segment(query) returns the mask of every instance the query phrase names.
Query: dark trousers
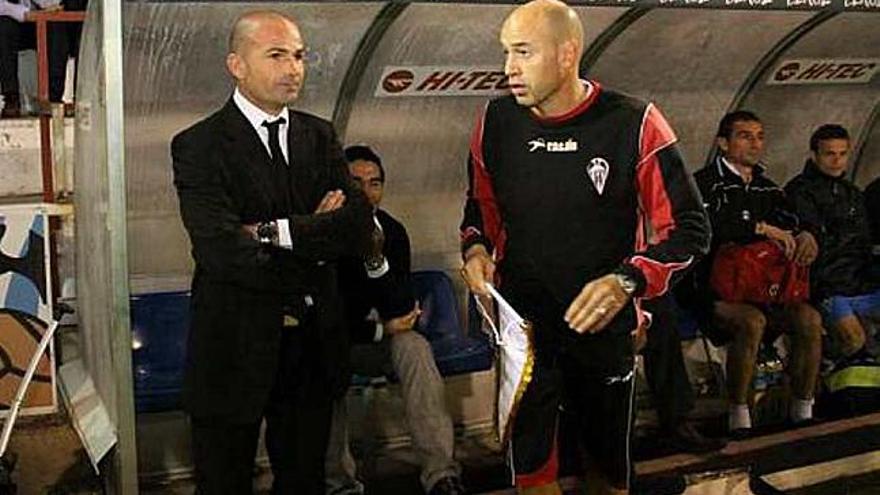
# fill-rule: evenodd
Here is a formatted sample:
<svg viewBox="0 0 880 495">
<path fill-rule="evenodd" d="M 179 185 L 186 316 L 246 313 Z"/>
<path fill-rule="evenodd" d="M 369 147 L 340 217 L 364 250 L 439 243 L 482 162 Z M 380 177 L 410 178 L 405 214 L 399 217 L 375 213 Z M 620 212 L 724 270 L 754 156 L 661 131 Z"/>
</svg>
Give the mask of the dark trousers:
<svg viewBox="0 0 880 495">
<path fill-rule="evenodd" d="M 36 49 L 36 35 L 35 24 L 30 22 L 20 23 L 13 19 L 5 16 L 0 16 L 0 93 L 8 97 L 14 95 L 16 101 L 19 94 L 18 51 Z M 62 102 L 68 57 L 78 54 L 79 41 L 82 27 L 80 23 L 49 23 L 47 32 L 49 67 L 49 98 L 51 102 Z"/>
<path fill-rule="evenodd" d="M 661 427 L 669 429 L 683 421 L 694 405 L 694 393 L 685 369 L 678 330 L 678 320 L 677 311 L 669 295 L 643 302 L 643 308 L 653 315 L 652 324 L 647 333 L 647 341 L 643 352 L 646 378 L 659 419 Z"/>
<path fill-rule="evenodd" d="M 266 423 L 266 445 L 273 475 L 272 494 L 324 495 L 324 466 L 329 434 L 333 397 L 319 379 L 317 352 L 308 352 L 305 328 L 285 329 L 275 384 L 264 412 Z M 261 422 L 239 423 L 223 418 L 191 417 L 193 457 L 198 495 L 240 495 L 253 493 L 252 484 L 254 463 Z"/>
</svg>

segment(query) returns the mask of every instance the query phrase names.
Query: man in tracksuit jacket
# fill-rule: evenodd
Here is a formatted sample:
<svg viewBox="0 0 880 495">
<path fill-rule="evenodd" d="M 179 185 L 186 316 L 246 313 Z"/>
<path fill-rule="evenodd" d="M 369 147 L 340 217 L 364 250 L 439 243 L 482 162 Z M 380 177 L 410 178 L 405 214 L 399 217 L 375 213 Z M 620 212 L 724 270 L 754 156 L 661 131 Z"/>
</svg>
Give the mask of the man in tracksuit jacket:
<svg viewBox="0 0 880 495">
<path fill-rule="evenodd" d="M 819 249 L 818 257 L 811 267 L 811 296 L 822 311 L 829 328 L 838 340 L 843 357 L 869 357 L 866 348 L 866 331 L 859 318 L 880 318 L 880 282 L 872 271 L 872 243 L 867 211 L 862 193 L 846 176 L 850 147 L 850 139 L 845 127 L 827 123 L 816 130 L 810 138 L 811 157 L 807 161 L 802 172 L 784 187 L 796 208 L 804 229 L 809 230 L 818 241 Z"/>
<path fill-rule="evenodd" d="M 688 266 L 709 247 L 708 219 L 675 145 L 677 138 L 656 107 L 577 78 L 583 40 L 582 25 L 573 10 L 557 0 L 538 0 L 517 8 L 506 20 L 499 35 L 506 52 L 505 69 L 513 95 L 491 101 L 479 117 L 472 137 L 468 167 L 470 181 L 461 229 L 465 279 L 473 292 L 486 295 L 485 281 L 494 281 L 514 308 L 534 325 L 536 354 L 531 379 L 513 419 L 511 459 L 517 485 L 523 493 L 558 493 L 557 426 L 560 406 L 577 420 L 577 441 L 589 456 L 588 483 L 598 483 L 605 493 L 627 493 L 630 477 L 630 431 L 632 423 L 633 365 L 632 333 L 640 322 L 639 300 L 663 294 Z M 646 227 L 650 227 L 652 243 L 647 243 Z"/>
<path fill-rule="evenodd" d="M 717 333 L 720 338 L 730 343 L 726 365 L 729 408 L 728 425 L 733 438 L 748 436 L 752 426 L 747 400 L 760 344 L 765 335 L 778 336 L 781 329 L 789 333 L 792 347 L 787 369 L 792 381 L 792 402 L 789 411 L 792 421 L 797 423 L 812 419 L 813 396 L 821 353 L 821 317 L 813 307 L 806 303 L 792 303 L 781 305 L 763 305 L 721 300 L 709 285 L 712 262 L 718 246 L 728 243 L 743 245 L 769 239 L 781 244 L 788 258 L 803 266 L 814 262 L 817 252 L 816 241 L 809 232 L 800 229 L 798 218 L 783 190 L 764 174 L 764 168 L 760 163 L 764 150 L 764 128 L 758 117 L 750 111 L 735 111 L 727 114 L 721 119 L 716 137 L 719 156 L 694 174 L 709 215 L 713 232 L 712 252 L 695 271 L 699 304 L 695 308 L 706 329 Z"/>
</svg>

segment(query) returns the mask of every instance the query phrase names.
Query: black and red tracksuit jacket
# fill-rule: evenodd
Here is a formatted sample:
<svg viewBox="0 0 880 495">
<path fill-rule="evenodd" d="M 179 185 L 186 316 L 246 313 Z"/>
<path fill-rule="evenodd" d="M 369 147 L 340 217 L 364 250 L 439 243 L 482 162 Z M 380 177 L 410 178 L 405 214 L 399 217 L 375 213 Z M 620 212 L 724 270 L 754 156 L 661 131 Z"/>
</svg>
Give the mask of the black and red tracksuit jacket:
<svg viewBox="0 0 880 495">
<path fill-rule="evenodd" d="M 463 252 L 474 244 L 482 243 L 495 255 L 501 288 L 510 274 L 519 280 L 524 271 L 540 283 L 564 309 L 589 281 L 612 272 L 623 272 L 638 280 L 637 297 L 650 298 L 663 294 L 698 257 L 707 252 L 710 240 L 709 222 L 698 192 L 676 147 L 677 137 L 657 107 L 603 88 L 596 82 L 588 82 L 588 99 L 567 114 L 550 119 L 540 119 L 509 95 L 490 101 L 478 118 L 471 142 L 468 164 L 469 187 L 460 230 Z M 635 309 L 622 321 L 612 331 L 633 331 Z"/>
</svg>

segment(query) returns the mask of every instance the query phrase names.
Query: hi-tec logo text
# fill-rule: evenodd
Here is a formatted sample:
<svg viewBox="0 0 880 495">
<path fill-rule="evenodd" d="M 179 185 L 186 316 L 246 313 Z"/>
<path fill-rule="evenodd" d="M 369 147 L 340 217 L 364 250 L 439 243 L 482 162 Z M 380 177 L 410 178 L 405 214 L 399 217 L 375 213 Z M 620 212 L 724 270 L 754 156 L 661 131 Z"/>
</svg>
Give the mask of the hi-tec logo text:
<svg viewBox="0 0 880 495">
<path fill-rule="evenodd" d="M 543 138 L 537 138 L 528 142 L 529 152 L 535 152 L 539 150 L 550 152 L 576 152 L 578 149 L 578 142 L 571 138 L 564 141 L 558 141 L 546 140 Z"/>
<path fill-rule="evenodd" d="M 876 58 L 870 59 L 791 59 L 780 62 L 767 81 L 768 85 L 840 84 L 869 84 L 880 69 L 880 59 Z"/>
<path fill-rule="evenodd" d="M 474 96 L 489 97 L 498 96 L 509 92 L 508 80 L 503 70 L 497 66 L 386 66 L 379 79 L 373 96 L 380 97 L 431 97 L 454 96 Z"/>
</svg>

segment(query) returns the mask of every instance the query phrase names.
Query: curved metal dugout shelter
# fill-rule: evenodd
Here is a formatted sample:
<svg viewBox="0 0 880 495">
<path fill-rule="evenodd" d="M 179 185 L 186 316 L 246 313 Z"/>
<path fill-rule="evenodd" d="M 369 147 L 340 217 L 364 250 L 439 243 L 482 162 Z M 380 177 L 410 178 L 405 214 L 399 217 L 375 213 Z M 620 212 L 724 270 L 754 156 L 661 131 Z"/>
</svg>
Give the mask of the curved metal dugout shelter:
<svg viewBox="0 0 880 495">
<path fill-rule="evenodd" d="M 873 78 L 866 84 L 835 84 L 773 85 L 764 83 L 773 75 L 774 66 L 762 67 L 761 80 L 743 99 L 740 107 L 754 109 L 764 119 L 767 136 L 767 151 L 766 158 L 770 175 L 777 181 L 784 182 L 801 171 L 809 149 L 808 145 L 809 137 L 817 126 L 829 122 L 839 123 L 848 129 L 855 142 L 868 125 L 874 107 L 880 102 L 880 78 Z M 840 13 L 824 19 L 783 51 L 779 57 L 786 60 L 819 59 L 835 58 L 842 59 L 869 59 L 879 54 L 874 44 L 878 41 L 878 17 L 852 13 Z M 874 168 L 873 177 L 877 176 L 877 161 L 872 164 L 852 163 L 852 167 Z"/>
<path fill-rule="evenodd" d="M 224 67 L 228 30 L 236 15 L 250 9 L 273 8 L 296 16 L 311 52 L 306 85 L 296 107 L 334 121 L 346 144 L 361 142 L 375 146 L 388 170 L 386 205 L 410 227 L 416 268 L 458 268 L 457 228 L 466 181 L 464 164 L 473 123 L 488 94 L 471 88 L 498 88 L 503 54 L 497 42 L 498 28 L 512 5 L 483 2 L 315 2 L 295 3 L 207 2 L 124 2 L 109 0 L 90 4 L 79 62 L 75 202 L 79 318 L 86 364 L 118 430 L 119 440 L 111 464 L 110 490 L 119 493 L 137 492 L 138 453 L 155 452 L 156 438 L 136 438 L 132 391 L 128 300 L 132 293 L 161 289 L 186 289 L 191 268 L 188 240 L 179 220 L 168 146 L 173 135 L 223 105 L 233 89 Z M 876 65 L 866 81 L 828 77 L 805 84 L 790 75 L 794 62 L 802 72 L 809 64 L 880 63 L 880 9 L 856 0 L 826 0 L 819 9 L 796 1 L 666 0 L 662 2 L 577 2 L 576 9 L 585 23 L 587 39 L 583 73 L 606 86 L 655 101 L 672 122 L 690 170 L 698 169 L 711 154 L 717 121 L 728 110 L 746 108 L 755 111 L 767 125 L 770 174 L 783 182 L 800 170 L 812 129 L 825 122 L 842 122 L 854 135 L 856 181 L 863 186 L 880 175 L 880 80 Z M 414 91 L 432 77 L 450 77 L 457 72 L 475 77 L 467 86 L 462 79 L 448 85 L 459 92 Z M 162 469 L 147 459 L 152 453 L 141 458 L 140 472 Z M 414 77 L 391 76 L 399 68 Z M 413 94 L 394 95 L 407 85 Z"/>
</svg>

